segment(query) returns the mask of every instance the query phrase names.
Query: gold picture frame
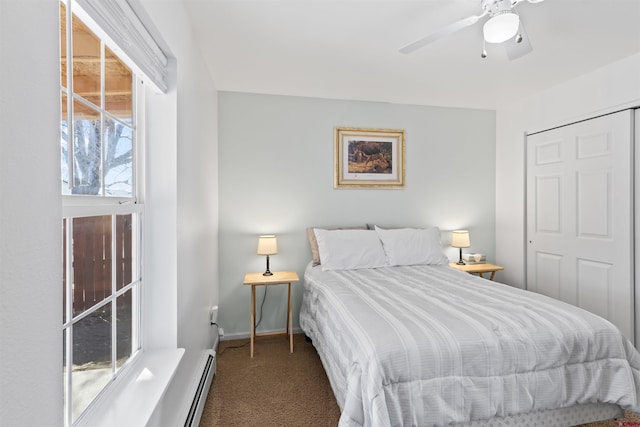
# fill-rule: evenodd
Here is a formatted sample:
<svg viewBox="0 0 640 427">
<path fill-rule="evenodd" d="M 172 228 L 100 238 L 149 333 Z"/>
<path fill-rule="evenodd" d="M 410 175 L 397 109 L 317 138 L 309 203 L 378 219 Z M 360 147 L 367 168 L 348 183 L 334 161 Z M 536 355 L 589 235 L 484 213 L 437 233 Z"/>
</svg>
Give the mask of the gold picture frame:
<svg viewBox="0 0 640 427">
<path fill-rule="evenodd" d="M 334 188 L 371 188 L 400 189 L 404 188 L 405 182 L 404 160 L 405 144 L 404 130 L 352 128 L 348 127 L 335 127 L 334 144 Z"/>
</svg>

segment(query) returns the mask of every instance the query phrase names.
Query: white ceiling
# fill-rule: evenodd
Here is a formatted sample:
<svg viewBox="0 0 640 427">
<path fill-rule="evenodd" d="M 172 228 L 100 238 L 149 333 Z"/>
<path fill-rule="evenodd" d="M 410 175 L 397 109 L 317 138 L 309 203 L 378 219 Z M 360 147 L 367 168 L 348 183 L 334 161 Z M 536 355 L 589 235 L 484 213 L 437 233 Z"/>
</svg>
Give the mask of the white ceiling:
<svg viewBox="0 0 640 427">
<path fill-rule="evenodd" d="M 481 13 L 479 0 L 184 0 L 196 34 L 218 90 L 344 99 L 368 100 L 401 103 L 494 109 L 503 102 L 524 97 L 640 51 L 640 0 L 549 0 L 536 4 L 523 2 L 516 6 L 535 50 L 518 60 L 508 61 L 502 45 L 487 45 L 488 58 L 482 60 L 482 21 L 408 55 L 398 53 L 398 48 L 457 20 Z"/>
</svg>

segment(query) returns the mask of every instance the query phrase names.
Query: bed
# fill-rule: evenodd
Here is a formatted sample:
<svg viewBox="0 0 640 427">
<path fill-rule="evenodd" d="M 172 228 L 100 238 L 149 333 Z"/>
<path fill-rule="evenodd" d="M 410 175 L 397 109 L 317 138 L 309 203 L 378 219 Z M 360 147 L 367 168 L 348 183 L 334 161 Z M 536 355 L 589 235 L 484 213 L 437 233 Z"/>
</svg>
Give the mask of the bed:
<svg viewBox="0 0 640 427">
<path fill-rule="evenodd" d="M 483 279 L 449 267 L 441 249 L 438 231 L 379 232 L 363 230 L 315 230 L 321 262 L 310 262 L 305 272 L 300 324 L 318 352 L 341 410 L 340 426 L 438 426 L 447 425 L 568 426 L 617 417 L 625 410 L 639 412 L 640 356 L 630 342 L 610 322 L 581 309 L 544 296 Z M 394 234 L 391 240 L 384 238 L 385 234 Z M 422 255 L 415 259 L 416 250 Z"/>
</svg>

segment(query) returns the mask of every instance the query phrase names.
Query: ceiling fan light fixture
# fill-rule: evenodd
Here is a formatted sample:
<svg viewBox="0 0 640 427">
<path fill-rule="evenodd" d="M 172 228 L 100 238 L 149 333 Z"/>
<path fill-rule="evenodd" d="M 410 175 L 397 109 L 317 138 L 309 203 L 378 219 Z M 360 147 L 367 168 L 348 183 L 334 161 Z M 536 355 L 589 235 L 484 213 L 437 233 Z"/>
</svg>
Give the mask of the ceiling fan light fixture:
<svg viewBox="0 0 640 427">
<path fill-rule="evenodd" d="M 517 34 L 519 26 L 519 16 L 511 10 L 504 10 L 496 13 L 485 23 L 483 29 L 484 39 L 489 43 L 502 43 L 512 38 Z"/>
</svg>

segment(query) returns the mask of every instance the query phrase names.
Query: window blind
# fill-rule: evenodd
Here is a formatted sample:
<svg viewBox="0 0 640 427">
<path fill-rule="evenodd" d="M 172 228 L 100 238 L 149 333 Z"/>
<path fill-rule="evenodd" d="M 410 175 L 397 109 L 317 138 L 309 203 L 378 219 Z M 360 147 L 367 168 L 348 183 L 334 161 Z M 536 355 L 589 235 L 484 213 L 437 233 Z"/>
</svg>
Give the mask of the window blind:
<svg viewBox="0 0 640 427">
<path fill-rule="evenodd" d="M 77 4 L 90 16 L 113 41 L 157 87 L 161 92 L 166 92 L 168 88 L 167 79 L 167 70 L 168 58 L 154 38 L 139 18 L 127 0 L 76 0 Z"/>
</svg>

